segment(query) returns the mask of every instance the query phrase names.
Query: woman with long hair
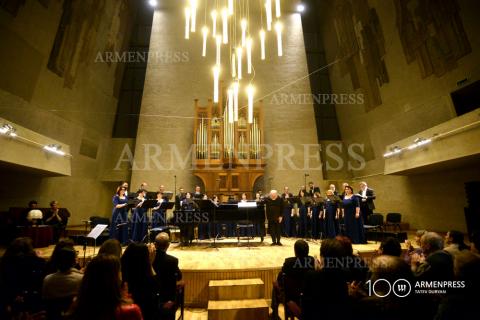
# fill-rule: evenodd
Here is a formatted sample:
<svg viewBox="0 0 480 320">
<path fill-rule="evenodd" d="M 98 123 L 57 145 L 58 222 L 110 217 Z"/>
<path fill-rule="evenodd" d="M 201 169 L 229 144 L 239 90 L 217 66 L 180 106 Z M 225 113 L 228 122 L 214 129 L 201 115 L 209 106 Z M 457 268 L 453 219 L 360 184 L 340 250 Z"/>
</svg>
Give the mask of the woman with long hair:
<svg viewBox="0 0 480 320">
<path fill-rule="evenodd" d="M 116 195 L 113 198 L 113 204 L 112 219 L 110 227 L 110 237 L 118 240 L 123 245 L 127 243 L 128 239 L 128 226 L 127 222 L 128 210 L 128 199 L 126 195 L 126 187 L 120 187 L 117 191 Z"/>
<path fill-rule="evenodd" d="M 112 255 L 98 255 L 88 264 L 82 281 L 77 299 L 74 305 L 73 314 L 73 319 L 83 320 L 86 319 L 91 320 L 120 319 L 139 320 L 143 319 L 142 314 L 138 305 L 132 303 L 122 296 L 122 282 L 120 276 L 120 260 L 116 257 Z"/>
<path fill-rule="evenodd" d="M 121 259 L 122 279 L 127 285 L 129 293 L 136 304 L 140 307 L 143 316 L 145 320 L 152 319 L 158 319 L 159 315 L 159 307 L 158 303 L 159 285 L 153 273 L 151 262 L 155 256 L 155 248 L 142 243 L 131 243 L 126 249 Z"/>
</svg>

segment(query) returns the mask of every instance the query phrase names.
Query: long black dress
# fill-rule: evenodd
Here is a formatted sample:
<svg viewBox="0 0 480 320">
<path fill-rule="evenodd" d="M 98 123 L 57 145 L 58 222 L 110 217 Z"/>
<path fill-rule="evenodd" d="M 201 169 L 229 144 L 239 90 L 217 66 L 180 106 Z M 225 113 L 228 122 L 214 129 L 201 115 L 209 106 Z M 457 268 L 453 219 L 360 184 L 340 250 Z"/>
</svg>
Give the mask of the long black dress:
<svg viewBox="0 0 480 320">
<path fill-rule="evenodd" d="M 363 221 L 361 215 L 356 219 L 356 208 L 360 208 L 360 205 L 357 197 L 351 196 L 350 198 L 344 197 L 343 202 L 344 215 L 345 231 L 347 236 L 351 239 L 353 244 L 358 244 L 365 243 L 365 239 Z"/>
</svg>

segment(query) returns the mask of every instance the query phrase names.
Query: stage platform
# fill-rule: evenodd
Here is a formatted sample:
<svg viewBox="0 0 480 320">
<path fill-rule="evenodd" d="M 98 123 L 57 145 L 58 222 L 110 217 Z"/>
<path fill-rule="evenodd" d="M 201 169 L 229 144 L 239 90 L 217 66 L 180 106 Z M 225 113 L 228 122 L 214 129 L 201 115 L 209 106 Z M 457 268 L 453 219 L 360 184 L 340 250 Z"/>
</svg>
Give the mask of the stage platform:
<svg viewBox="0 0 480 320">
<path fill-rule="evenodd" d="M 293 245 L 297 239 L 293 238 L 282 238 L 282 246 L 272 246 L 269 237 L 262 243 L 258 237 L 249 242 L 242 238 L 239 244 L 235 237 L 216 241 L 216 247 L 213 247 L 213 241 L 209 240 L 194 242 L 191 246 L 183 247 L 176 243 L 172 243 L 168 253 L 178 258 L 186 285 L 185 296 L 185 302 L 187 306 L 205 308 L 208 303 L 208 281 L 214 280 L 261 278 L 265 284 L 265 298 L 271 299 L 272 283 L 276 278 L 286 258 L 294 255 Z M 367 260 L 375 255 L 380 243 L 370 242 L 368 244 L 354 245 L 354 251 Z M 308 241 L 310 248 L 310 254 L 318 259 L 321 241 Z M 51 255 L 54 245 L 47 248 L 36 249 L 40 256 L 47 258 Z M 98 248 L 88 246 L 85 253 L 87 261 L 98 252 Z M 81 264 L 83 264 L 84 251 L 82 246 L 76 246 Z"/>
</svg>

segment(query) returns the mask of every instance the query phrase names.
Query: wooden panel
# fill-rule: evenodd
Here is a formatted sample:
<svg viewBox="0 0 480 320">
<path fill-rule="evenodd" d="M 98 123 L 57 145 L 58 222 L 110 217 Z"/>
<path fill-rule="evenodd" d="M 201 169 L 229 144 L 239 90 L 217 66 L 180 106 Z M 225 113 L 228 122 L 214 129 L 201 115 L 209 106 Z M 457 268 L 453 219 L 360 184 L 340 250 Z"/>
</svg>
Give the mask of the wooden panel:
<svg viewBox="0 0 480 320">
<path fill-rule="evenodd" d="M 249 278 L 260 278 L 264 283 L 264 290 L 263 294 L 266 299 L 271 299 L 272 285 L 282 267 L 277 268 L 269 268 L 249 270 L 215 270 L 211 271 L 182 270 L 183 278 L 186 284 L 185 289 L 185 305 L 192 307 L 197 307 L 206 308 L 208 304 L 209 284 L 210 280 L 246 279 Z"/>
<path fill-rule="evenodd" d="M 264 298 L 264 284 L 261 279 L 257 278 L 258 279 L 250 279 L 228 280 L 214 280 L 210 281 L 209 286 L 209 300 L 228 300 L 251 299 L 259 299 Z"/>
<path fill-rule="evenodd" d="M 269 307 L 265 299 L 254 299 L 250 300 L 241 300 L 219 301 L 210 301 L 208 305 L 208 320 L 225 320 L 248 319 L 255 319 L 257 320 L 268 319 L 268 315 Z"/>
</svg>

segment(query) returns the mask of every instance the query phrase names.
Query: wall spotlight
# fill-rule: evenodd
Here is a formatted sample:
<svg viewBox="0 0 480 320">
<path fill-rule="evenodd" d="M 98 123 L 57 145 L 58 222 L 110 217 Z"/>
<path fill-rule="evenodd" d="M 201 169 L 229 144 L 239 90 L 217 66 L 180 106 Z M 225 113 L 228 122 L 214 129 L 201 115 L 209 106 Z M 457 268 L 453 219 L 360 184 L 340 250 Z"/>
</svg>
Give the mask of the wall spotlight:
<svg viewBox="0 0 480 320">
<path fill-rule="evenodd" d="M 389 151 L 383 155 L 385 159 L 386 158 L 387 158 L 393 155 L 398 154 L 402 152 L 402 149 L 397 146 L 394 147 L 389 150 L 391 151 Z"/>
<path fill-rule="evenodd" d="M 158 4 L 157 0 L 149 0 L 148 2 L 151 7 L 156 7 Z"/>
<path fill-rule="evenodd" d="M 45 145 L 43 149 L 47 151 L 61 156 L 65 156 L 65 152 L 63 151 L 61 151 L 61 146 L 59 145 L 53 144 L 49 144 L 51 145 Z"/>
<path fill-rule="evenodd" d="M 409 150 L 412 150 L 418 147 L 428 144 L 433 140 L 431 139 L 426 139 L 419 137 L 414 140 L 414 143 L 409 146 L 408 147 Z"/>
<path fill-rule="evenodd" d="M 299 13 L 303 13 L 305 10 L 305 5 L 301 3 L 296 6 L 296 11 Z"/>
<path fill-rule="evenodd" d="M 7 135 L 11 137 L 17 137 L 16 130 L 12 125 L 8 124 L 4 124 L 1 128 L 0 126 L 0 134 L 5 135 Z"/>
</svg>

